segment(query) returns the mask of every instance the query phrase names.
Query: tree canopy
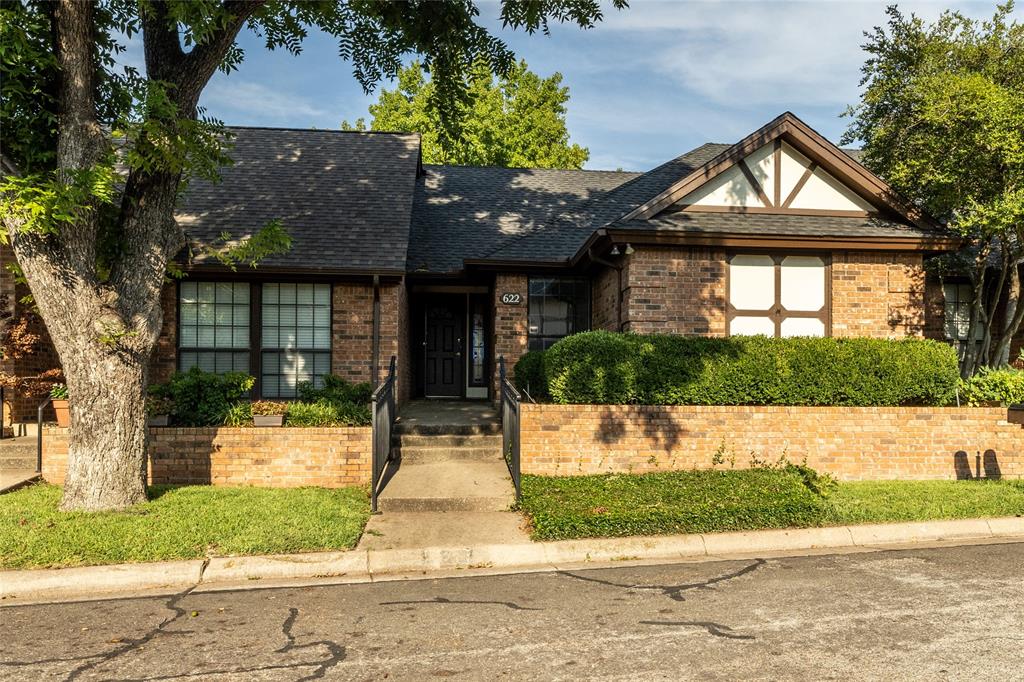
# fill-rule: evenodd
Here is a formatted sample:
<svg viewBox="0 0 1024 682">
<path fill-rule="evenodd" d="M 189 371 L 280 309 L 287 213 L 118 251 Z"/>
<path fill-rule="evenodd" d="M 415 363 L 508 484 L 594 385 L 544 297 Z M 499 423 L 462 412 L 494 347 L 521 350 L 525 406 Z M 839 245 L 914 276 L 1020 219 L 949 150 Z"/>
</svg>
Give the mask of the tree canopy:
<svg viewBox="0 0 1024 682">
<path fill-rule="evenodd" d="M 245 59 L 236 37 L 244 28 L 261 36 L 267 49 L 299 53 L 310 29 L 318 29 L 337 39 L 339 57 L 351 64 L 355 77 L 369 93 L 381 79 L 395 77 L 408 55 L 419 55 L 435 86 L 432 104 L 446 129 L 455 137 L 468 96 L 469 73 L 479 65 L 502 76 L 517 66 L 513 51 L 479 23 L 479 10 L 473 0 L 102 0 L 14 0 L 0 4 L 0 122 L 4 138 L 0 187 L 0 240 L 11 246 L 62 363 L 71 403 L 68 468 L 62 505 L 70 509 L 119 509 L 145 499 L 144 466 L 148 364 L 163 322 L 160 297 L 170 263 L 185 244 L 185 235 L 173 217 L 177 196 L 193 176 L 216 180 L 218 167 L 230 162 L 230 140 L 221 122 L 205 116 L 198 104 L 204 88 L 217 69 L 229 73 Z M 506 28 L 547 32 L 549 22 L 567 22 L 587 29 L 603 18 L 600 0 L 502 0 L 499 15 Z M 241 226 L 242 248 L 221 254 L 230 268 L 288 247 L 287 227 L 273 222 L 266 226 Z M 145 73 L 117 66 L 122 37 L 142 37 Z M 612 0 L 614 9 L 626 7 L 626 0 Z"/>
<path fill-rule="evenodd" d="M 1024 317 L 1024 305 L 1016 306 L 1020 291 L 1018 264 L 1024 254 L 1024 26 L 1012 20 L 1013 2 L 998 6 L 991 20 L 977 22 L 956 11 L 946 11 L 931 25 L 914 15 L 904 15 L 895 7 L 888 8 L 888 24 L 866 34 L 868 59 L 864 64 L 860 102 L 847 113 L 853 118 L 843 142 L 864 142 L 864 162 L 896 188 L 967 240 L 968 248 L 952 261 L 964 264 L 975 288 L 970 328 L 985 327 L 981 344 L 969 343 L 962 368 L 967 375 L 983 363 L 1006 364 L 1010 340 Z M 993 258 L 1003 265 L 994 279 L 990 272 Z M 996 310 L 1006 309 L 1005 319 L 997 325 Z M 941 268 L 955 268 L 948 259 L 936 263 Z"/>
<path fill-rule="evenodd" d="M 497 78 L 484 62 L 476 63 L 467 75 L 465 86 L 466 98 L 459 103 L 459 129 L 453 137 L 442 124 L 442 112 L 435 106 L 437 83 L 427 77 L 421 64 L 417 61 L 400 70 L 395 90 L 382 89 L 376 103 L 370 105 L 370 130 L 416 132 L 421 134 L 421 149 L 424 163 L 539 168 L 581 168 L 590 156 L 587 148 L 571 143 L 566 125 L 566 110 L 569 94 L 558 72 L 544 79 L 529 69 L 525 61 L 520 61 Z M 359 119 L 353 124 L 342 122 L 342 129 L 362 130 L 367 128 L 364 119 Z"/>
</svg>

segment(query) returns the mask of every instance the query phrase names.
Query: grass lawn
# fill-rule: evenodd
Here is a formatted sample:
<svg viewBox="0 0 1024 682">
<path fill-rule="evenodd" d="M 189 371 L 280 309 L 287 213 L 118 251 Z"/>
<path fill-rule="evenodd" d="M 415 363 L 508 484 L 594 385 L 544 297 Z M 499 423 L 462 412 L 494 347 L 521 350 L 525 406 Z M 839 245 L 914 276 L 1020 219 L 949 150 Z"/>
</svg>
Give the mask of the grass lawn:
<svg viewBox="0 0 1024 682">
<path fill-rule="evenodd" d="M 363 488 L 324 489 L 320 488 L 271 489 L 198 486 L 151 486 L 149 501 L 127 512 L 70 513 L 57 510 L 61 492 L 58 486 L 39 484 L 0 496 L 0 568 L 10 569 L 72 566 L 303 551 L 348 549 L 357 544 L 369 515 L 368 494 Z"/>
<path fill-rule="evenodd" d="M 722 471 L 688 471 L 635 475 L 607 475 L 572 477 L 523 476 L 522 510 L 532 519 L 534 540 L 688 533 L 855 524 L 856 523 L 1024 515 L 1024 481 L 897 481 L 819 485 L 797 469 L 755 469 Z"/>
</svg>

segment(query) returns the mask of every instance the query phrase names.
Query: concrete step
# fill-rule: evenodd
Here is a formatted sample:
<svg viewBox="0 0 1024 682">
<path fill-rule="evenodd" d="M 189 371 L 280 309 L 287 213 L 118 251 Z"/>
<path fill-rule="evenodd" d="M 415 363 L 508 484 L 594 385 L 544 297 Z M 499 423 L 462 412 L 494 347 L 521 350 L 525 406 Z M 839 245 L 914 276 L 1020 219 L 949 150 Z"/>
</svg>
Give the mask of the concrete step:
<svg viewBox="0 0 1024 682">
<path fill-rule="evenodd" d="M 0 470 L 8 471 L 30 469 L 35 470 L 37 461 L 36 455 L 29 456 L 9 457 L 0 457 Z"/>
<path fill-rule="evenodd" d="M 502 430 L 501 423 L 497 421 L 469 424 L 421 423 L 399 421 L 394 426 L 394 433 L 401 435 L 437 435 L 460 436 L 486 435 L 501 434 Z"/>
<path fill-rule="evenodd" d="M 482 461 L 501 460 L 501 451 L 500 442 L 495 446 L 484 447 L 462 446 L 436 447 L 414 446 L 399 446 L 394 450 L 403 463 L 421 463 L 447 461 Z"/>
<path fill-rule="evenodd" d="M 37 461 L 37 446 L 35 438 L 27 438 L 23 437 L 12 439 L 0 439 L 0 470 L 6 471 L 25 470 L 35 470 Z"/>
<path fill-rule="evenodd" d="M 393 477 L 387 484 L 379 499 L 379 508 L 383 512 L 505 511 L 514 503 L 514 490 L 505 464 L 499 460 L 487 462 L 465 461 L 450 461 L 419 463 L 402 463 Z"/>
<path fill-rule="evenodd" d="M 502 444 L 502 437 L 500 433 L 492 435 L 474 434 L 463 435 L 451 434 L 424 435 L 420 434 L 394 434 L 392 438 L 393 445 L 400 447 L 432 447 L 441 448 L 469 447 L 476 448 L 496 448 L 500 451 Z"/>
</svg>

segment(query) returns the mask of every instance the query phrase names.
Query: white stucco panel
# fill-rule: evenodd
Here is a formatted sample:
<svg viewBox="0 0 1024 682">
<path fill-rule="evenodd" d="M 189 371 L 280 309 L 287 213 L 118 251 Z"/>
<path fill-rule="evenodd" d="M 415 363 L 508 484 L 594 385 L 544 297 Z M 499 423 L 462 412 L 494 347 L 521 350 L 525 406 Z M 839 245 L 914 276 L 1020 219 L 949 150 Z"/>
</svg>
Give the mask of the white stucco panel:
<svg viewBox="0 0 1024 682">
<path fill-rule="evenodd" d="M 746 207 L 763 206 L 754 189 L 747 180 L 738 166 L 734 166 L 720 174 L 711 181 L 683 197 L 681 203 L 687 205 L 724 206 L 733 207 Z"/>
<path fill-rule="evenodd" d="M 817 168 L 791 203 L 790 208 L 822 209 L 872 212 L 874 207 L 821 168 Z"/>
</svg>

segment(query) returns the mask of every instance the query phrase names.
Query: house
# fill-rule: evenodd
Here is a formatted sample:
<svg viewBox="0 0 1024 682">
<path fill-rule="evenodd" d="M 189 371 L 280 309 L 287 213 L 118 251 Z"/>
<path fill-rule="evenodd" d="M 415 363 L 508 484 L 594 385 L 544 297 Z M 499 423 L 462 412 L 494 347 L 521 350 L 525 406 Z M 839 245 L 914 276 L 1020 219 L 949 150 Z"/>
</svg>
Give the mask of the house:
<svg viewBox="0 0 1024 682">
<path fill-rule="evenodd" d="M 353 381 L 380 381 L 392 356 L 397 358 L 399 397 L 495 398 L 497 358 L 504 357 L 510 368 L 526 350 L 546 348 L 565 335 L 588 329 L 723 336 L 732 334 L 956 337 L 960 290 L 927 279 L 923 264 L 927 256 L 956 248 L 958 242 L 859 163 L 856 154 L 838 148 L 788 112 L 734 144 L 705 144 L 644 173 L 423 165 L 416 134 L 234 128 L 234 165 L 224 169 L 221 184 L 194 181 L 183 198 L 177 216 L 191 243 L 181 260 L 188 275 L 164 290 L 164 328 L 153 360 L 152 381 L 196 365 L 210 371 L 243 370 L 257 377 L 256 394 L 269 398 L 294 397 L 297 383 L 331 372 Z M 292 248 L 251 268 L 228 269 L 210 255 L 226 233 L 238 238 L 276 218 L 293 236 Z M 31 411 L 21 405 L 16 416 L 29 420 Z M 7 301 L 16 298 L 8 277 Z"/>
</svg>

